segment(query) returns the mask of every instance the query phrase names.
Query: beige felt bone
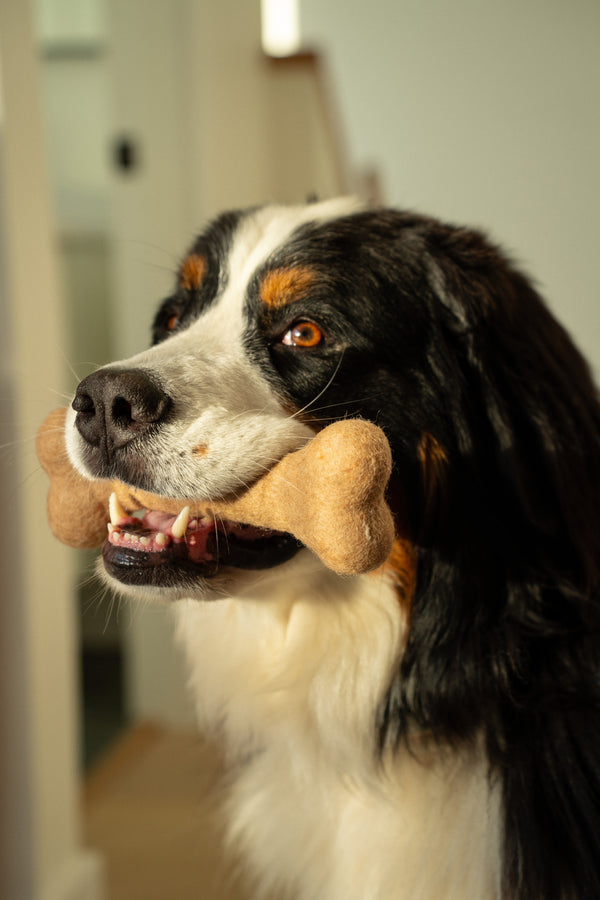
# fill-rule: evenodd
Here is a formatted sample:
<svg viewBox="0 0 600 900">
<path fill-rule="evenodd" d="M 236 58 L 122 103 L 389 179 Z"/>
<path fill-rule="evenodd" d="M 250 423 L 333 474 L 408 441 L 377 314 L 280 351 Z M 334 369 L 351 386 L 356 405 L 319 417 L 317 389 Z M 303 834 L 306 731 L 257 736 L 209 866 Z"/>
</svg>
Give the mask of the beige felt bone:
<svg viewBox="0 0 600 900">
<path fill-rule="evenodd" d="M 175 500 L 134 489 L 120 482 L 88 481 L 75 471 L 68 460 L 64 445 L 65 409 L 53 411 L 38 433 L 38 456 L 51 481 L 48 503 L 48 517 L 53 532 L 62 541 L 74 547 L 96 547 L 105 539 L 109 494 L 114 491 L 128 512 L 143 507 L 175 514 L 188 504 L 193 515 L 213 513 L 233 521 L 291 533 L 317 554 L 328 567 L 340 574 L 359 574 L 376 568 L 388 558 L 394 538 L 394 523 L 384 495 L 391 469 L 391 453 L 385 436 L 377 426 L 363 420 L 343 420 L 325 428 L 300 450 L 289 454 L 239 497 L 215 501 Z"/>
</svg>

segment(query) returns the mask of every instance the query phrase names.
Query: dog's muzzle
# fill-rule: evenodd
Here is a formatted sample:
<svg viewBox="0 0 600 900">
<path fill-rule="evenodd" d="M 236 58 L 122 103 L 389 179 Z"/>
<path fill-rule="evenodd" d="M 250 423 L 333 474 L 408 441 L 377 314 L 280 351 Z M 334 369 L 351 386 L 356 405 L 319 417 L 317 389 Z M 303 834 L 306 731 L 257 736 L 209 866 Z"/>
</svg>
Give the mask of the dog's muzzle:
<svg viewBox="0 0 600 900">
<path fill-rule="evenodd" d="M 195 587 L 226 569 L 234 568 L 247 570 L 271 568 L 289 560 L 302 546 L 292 535 L 267 529 L 254 528 L 212 516 L 186 522 L 181 533 L 174 530 L 176 517 L 157 510 L 140 511 L 137 517 L 124 513 L 111 522 L 102 554 L 105 570 L 122 585 L 180 589 Z M 106 367 L 88 376 L 79 385 L 72 406 L 76 413 L 75 425 L 85 445 L 82 453 L 88 472 L 98 479 L 117 479 L 132 486 L 157 492 L 147 462 L 155 455 L 143 441 L 168 421 L 173 412 L 174 402 L 148 370 Z"/>
</svg>

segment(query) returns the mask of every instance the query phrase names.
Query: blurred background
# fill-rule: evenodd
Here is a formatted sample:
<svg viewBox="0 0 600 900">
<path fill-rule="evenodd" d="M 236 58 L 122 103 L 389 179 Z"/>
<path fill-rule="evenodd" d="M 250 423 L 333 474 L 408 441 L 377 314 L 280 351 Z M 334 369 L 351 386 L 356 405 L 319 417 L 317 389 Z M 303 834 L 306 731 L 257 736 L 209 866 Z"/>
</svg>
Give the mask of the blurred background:
<svg viewBox="0 0 600 900">
<path fill-rule="evenodd" d="M 484 227 L 529 273 L 597 370 L 600 365 L 600 278 L 598 274 L 600 175 L 600 7 L 596 0 L 428 0 L 157 0 L 0 0 L 0 502 L 0 896 L 12 900 L 114 900 L 231 896 L 203 868 L 214 855 L 218 825 L 198 812 L 200 800 L 189 784 L 206 787 L 219 760 L 197 742 L 181 664 L 172 643 L 169 610 L 125 604 L 105 593 L 93 574 L 93 556 L 61 548 L 50 535 L 43 515 L 47 482 L 34 457 L 34 432 L 51 408 L 68 402 L 78 381 L 97 366 L 146 347 L 154 308 L 171 287 L 181 254 L 205 220 L 226 207 L 355 193 L 371 201 L 418 209 L 451 221 Z M 179 797 L 183 813 L 167 803 Z M 151 805 L 163 792 L 163 808 Z M 203 832 L 205 851 L 194 841 Z M 188 838 L 176 829 L 183 819 Z"/>
</svg>

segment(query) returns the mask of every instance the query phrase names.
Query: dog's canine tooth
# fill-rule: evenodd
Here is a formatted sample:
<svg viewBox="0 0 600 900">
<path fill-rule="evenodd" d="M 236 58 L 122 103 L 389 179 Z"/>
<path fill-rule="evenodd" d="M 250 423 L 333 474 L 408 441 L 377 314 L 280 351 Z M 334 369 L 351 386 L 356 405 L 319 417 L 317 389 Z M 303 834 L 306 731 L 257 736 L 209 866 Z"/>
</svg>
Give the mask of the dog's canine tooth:
<svg viewBox="0 0 600 900">
<path fill-rule="evenodd" d="M 125 518 L 127 518 L 127 514 L 123 509 L 119 501 L 115 492 L 110 494 L 109 503 L 109 509 L 110 521 L 114 526 L 118 526 L 120 521 Z"/>
<path fill-rule="evenodd" d="M 190 507 L 186 506 L 181 511 L 172 525 L 171 530 L 173 537 L 182 539 L 186 532 L 189 520 L 190 512 Z"/>
</svg>

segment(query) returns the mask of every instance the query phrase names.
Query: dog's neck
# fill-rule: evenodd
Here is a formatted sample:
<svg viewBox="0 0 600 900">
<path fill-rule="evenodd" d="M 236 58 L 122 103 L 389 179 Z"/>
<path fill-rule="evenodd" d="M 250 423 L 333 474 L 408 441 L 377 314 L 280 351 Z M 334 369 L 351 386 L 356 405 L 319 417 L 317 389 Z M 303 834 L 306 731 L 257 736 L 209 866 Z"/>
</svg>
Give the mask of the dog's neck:
<svg viewBox="0 0 600 900">
<path fill-rule="evenodd" d="M 341 578 L 328 571 L 306 552 L 274 572 L 267 572 L 239 597 L 205 601 L 182 601 L 177 605 L 178 637 L 186 650 L 199 721 L 205 728 L 221 728 L 230 751 L 246 754 L 251 746 L 255 750 L 285 734 L 302 733 L 304 742 L 314 741 L 320 753 L 331 751 L 338 761 L 349 755 L 356 765 L 357 749 L 365 744 L 365 735 L 372 740 L 375 729 L 374 714 L 390 682 L 406 627 L 402 609 L 389 578 L 381 574 Z M 371 757 L 374 748 L 365 746 L 363 751 Z"/>
</svg>

